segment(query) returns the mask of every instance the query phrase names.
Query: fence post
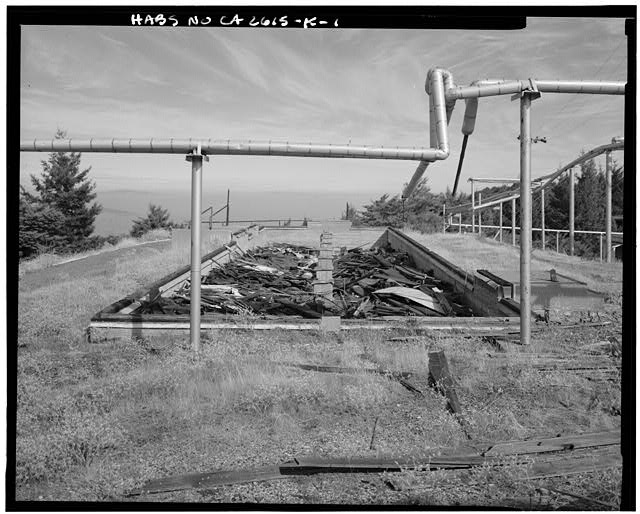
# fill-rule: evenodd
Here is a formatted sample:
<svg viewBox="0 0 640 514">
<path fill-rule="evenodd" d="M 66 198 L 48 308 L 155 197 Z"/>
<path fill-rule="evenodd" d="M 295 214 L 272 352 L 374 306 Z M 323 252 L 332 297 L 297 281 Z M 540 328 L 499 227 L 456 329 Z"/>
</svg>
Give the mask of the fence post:
<svg viewBox="0 0 640 514">
<path fill-rule="evenodd" d="M 569 189 L 570 187 L 569 196 L 570 203 L 569 208 L 569 231 L 570 255 L 573 256 L 574 254 L 574 237 L 575 215 L 575 196 L 574 183 L 575 179 L 574 168 L 570 168 L 570 174 Z"/>
<path fill-rule="evenodd" d="M 443 204 L 443 234 L 446 233 L 446 204 Z"/>
<path fill-rule="evenodd" d="M 478 235 L 482 236 L 482 213 L 480 210 L 478 213 Z M 480 192 L 478 194 L 478 202 L 480 206 L 482 203 L 482 196 Z"/>
<path fill-rule="evenodd" d="M 475 187 L 473 179 L 469 179 L 471 182 L 471 188 L 472 210 L 472 234 L 475 234 Z"/>
<path fill-rule="evenodd" d="M 603 234 L 601 233 L 599 234 L 600 252 L 600 260 L 602 263 L 603 259 Z"/>
<path fill-rule="evenodd" d="M 500 202 L 499 207 L 499 234 L 499 240 L 501 244 L 503 241 L 503 204 L 504 203 Z"/>
<path fill-rule="evenodd" d="M 516 244 L 516 200 L 514 197 L 512 200 L 512 221 L 511 219 L 512 225 L 512 245 L 515 246 Z"/>
</svg>

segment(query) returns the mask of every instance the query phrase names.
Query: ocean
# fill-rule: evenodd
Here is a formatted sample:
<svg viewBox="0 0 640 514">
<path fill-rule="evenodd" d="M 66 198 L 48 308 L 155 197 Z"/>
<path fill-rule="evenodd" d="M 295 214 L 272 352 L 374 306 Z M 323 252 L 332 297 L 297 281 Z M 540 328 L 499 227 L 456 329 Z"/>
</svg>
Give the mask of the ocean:
<svg viewBox="0 0 640 514">
<path fill-rule="evenodd" d="M 339 219 L 345 210 L 347 201 L 358 209 L 376 198 L 375 195 L 358 193 L 263 192 L 230 191 L 230 220 L 299 219 L 307 218 L 312 220 L 327 219 Z M 149 204 L 159 205 L 168 210 L 172 221 L 183 222 L 190 220 L 190 192 L 186 190 L 151 192 L 121 190 L 117 191 L 98 192 L 97 200 L 103 207 L 101 214 L 97 217 L 95 225 L 95 234 L 104 236 L 129 233 L 134 219 L 147 216 Z M 212 206 L 214 212 L 226 203 L 226 190 L 214 193 L 203 191 L 202 204 L 202 211 Z M 226 219 L 224 210 L 213 218 L 219 221 Z M 208 213 L 202 218 L 208 219 Z"/>
</svg>

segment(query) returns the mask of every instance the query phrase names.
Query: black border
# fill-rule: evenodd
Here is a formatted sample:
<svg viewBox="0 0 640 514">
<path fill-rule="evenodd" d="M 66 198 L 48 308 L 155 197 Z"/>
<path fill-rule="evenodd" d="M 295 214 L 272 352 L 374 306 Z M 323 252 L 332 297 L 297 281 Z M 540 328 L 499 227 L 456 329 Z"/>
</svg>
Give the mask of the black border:
<svg viewBox="0 0 640 514">
<path fill-rule="evenodd" d="M 400 6 L 346 6 L 342 7 L 296 6 L 179 6 L 145 6 L 7 6 L 7 185 L 6 190 L 7 270 L 7 468 L 5 476 L 6 511 L 156 510 L 161 511 L 188 510 L 337 510 L 458 510 L 469 507 L 462 506 L 429 508 L 424 506 L 290 505 L 218 504 L 55 502 L 15 501 L 15 441 L 17 370 L 18 235 L 19 144 L 20 110 L 20 25 L 97 25 L 130 26 L 131 13 L 193 15 L 216 17 L 238 13 L 242 15 L 270 16 L 339 17 L 339 28 L 432 29 L 514 30 L 526 26 L 526 17 L 582 17 L 627 18 L 626 32 L 628 39 L 628 79 L 625 106 L 625 168 L 632 171 L 626 174 L 625 200 L 626 228 L 624 232 L 624 259 L 626 263 L 623 273 L 623 347 L 624 357 L 622 365 L 623 393 L 622 435 L 623 473 L 622 510 L 635 510 L 635 224 L 635 185 L 636 29 L 637 5 L 565 6 Z M 509 510 L 505 509 L 471 507 L 475 510 Z"/>
</svg>

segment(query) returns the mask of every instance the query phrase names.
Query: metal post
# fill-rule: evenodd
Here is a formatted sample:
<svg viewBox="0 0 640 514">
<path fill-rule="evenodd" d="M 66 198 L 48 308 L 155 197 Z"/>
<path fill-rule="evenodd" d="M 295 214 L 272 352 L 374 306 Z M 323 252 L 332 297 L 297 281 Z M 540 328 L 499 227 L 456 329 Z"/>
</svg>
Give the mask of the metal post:
<svg viewBox="0 0 640 514">
<path fill-rule="evenodd" d="M 603 259 L 603 234 L 601 233 L 599 234 L 600 252 L 600 260 L 602 263 Z"/>
<path fill-rule="evenodd" d="M 546 244 L 545 221 L 545 190 L 541 188 L 541 244 L 542 250 L 546 250 Z"/>
<path fill-rule="evenodd" d="M 521 218 L 520 245 L 520 326 L 521 344 L 526 345 L 530 344 L 531 336 L 530 316 L 531 312 L 530 295 L 531 221 L 531 145 L 530 120 L 531 94 L 523 93 L 520 100 L 520 193 L 521 205 L 520 214 Z"/>
<path fill-rule="evenodd" d="M 478 213 L 478 234 L 481 235 L 482 233 L 482 213 L 480 210 Z M 480 191 L 478 194 L 478 202 L 480 206 L 482 203 L 482 197 Z"/>
<path fill-rule="evenodd" d="M 501 244 L 503 241 L 503 204 L 502 201 L 499 205 L 499 240 Z"/>
<path fill-rule="evenodd" d="M 201 240 L 200 233 L 201 225 L 200 220 L 202 189 L 202 171 L 203 155 L 201 154 L 200 145 L 198 149 L 192 154 L 187 155 L 186 160 L 191 161 L 192 165 L 191 208 L 191 271 L 190 314 L 190 339 L 193 352 L 199 353 L 200 348 L 200 340 L 201 270 Z"/>
<path fill-rule="evenodd" d="M 573 256 L 575 247 L 574 246 L 574 237 L 575 215 L 575 192 L 574 187 L 575 177 L 574 168 L 570 168 L 569 195 L 569 233 L 570 255 Z"/>
<path fill-rule="evenodd" d="M 511 219 L 512 229 L 512 245 L 515 246 L 516 244 L 516 200 L 514 197 L 511 202 L 512 206 L 512 215 Z"/>
<path fill-rule="evenodd" d="M 472 234 L 476 233 L 475 232 L 475 187 L 473 179 L 470 179 L 471 183 L 471 189 L 472 211 Z"/>
<path fill-rule="evenodd" d="M 458 213 L 459 223 L 458 222 L 459 234 L 463 233 L 462 232 L 462 213 Z"/>
<path fill-rule="evenodd" d="M 229 226 L 229 201 L 230 191 L 228 188 L 227 195 L 227 200 L 226 219 L 226 226 Z"/>
<path fill-rule="evenodd" d="M 446 233 L 446 204 L 443 204 L 443 234 Z"/>
<path fill-rule="evenodd" d="M 559 231 L 556 231 L 556 252 L 559 253 Z"/>
<path fill-rule="evenodd" d="M 611 238 L 612 214 L 612 171 L 610 151 L 605 153 L 606 157 L 606 230 L 606 262 L 610 263 L 612 259 L 611 252 L 612 243 Z"/>
</svg>

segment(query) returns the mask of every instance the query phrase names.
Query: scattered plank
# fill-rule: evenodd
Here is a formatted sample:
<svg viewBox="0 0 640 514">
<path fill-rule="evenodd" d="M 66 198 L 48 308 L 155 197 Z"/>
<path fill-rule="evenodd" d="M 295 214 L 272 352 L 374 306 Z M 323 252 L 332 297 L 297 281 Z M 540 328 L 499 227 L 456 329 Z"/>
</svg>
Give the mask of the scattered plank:
<svg viewBox="0 0 640 514">
<path fill-rule="evenodd" d="M 486 456 L 509 455 L 520 455 L 572 450 L 576 449 L 616 445 L 620 444 L 621 435 L 619 430 L 566 436 L 550 438 L 541 438 L 524 441 L 519 440 L 497 443 L 482 454 Z"/>
<path fill-rule="evenodd" d="M 449 410 L 452 412 L 460 424 L 467 438 L 471 440 L 468 424 L 464 418 L 455 388 L 455 382 L 450 372 L 444 351 L 429 352 L 428 356 L 429 360 L 429 374 L 432 384 L 447 398 Z"/>
<path fill-rule="evenodd" d="M 523 480 L 559 477 L 592 472 L 607 469 L 614 468 L 622 466 L 622 457 L 620 451 L 620 446 L 617 445 L 592 451 L 585 454 L 572 454 L 555 459 L 535 462 Z"/>
<path fill-rule="evenodd" d="M 287 478 L 289 478 L 280 472 L 279 466 L 270 466 L 248 470 L 228 471 L 218 471 L 214 472 L 189 474 L 152 480 L 143 485 L 140 489 L 131 492 L 126 496 L 135 496 L 145 494 L 169 492 L 190 489 L 202 489 L 219 486 Z"/>
</svg>

